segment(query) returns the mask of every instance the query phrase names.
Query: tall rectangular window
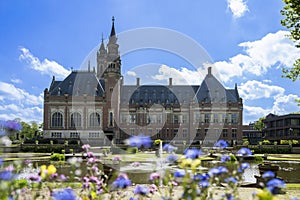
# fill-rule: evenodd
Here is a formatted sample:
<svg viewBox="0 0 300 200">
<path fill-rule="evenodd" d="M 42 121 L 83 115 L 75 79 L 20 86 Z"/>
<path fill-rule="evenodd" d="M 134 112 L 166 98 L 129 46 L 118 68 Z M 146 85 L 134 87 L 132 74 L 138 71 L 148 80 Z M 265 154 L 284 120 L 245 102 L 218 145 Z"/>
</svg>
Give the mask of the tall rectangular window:
<svg viewBox="0 0 300 200">
<path fill-rule="evenodd" d="M 235 114 L 234 112 L 232 115 L 231 113 L 231 123 L 234 124 L 238 123 L 237 116 L 236 112 Z"/>
<path fill-rule="evenodd" d="M 210 123 L 210 119 L 211 115 L 207 113 L 207 114 L 204 115 L 204 122 L 206 123 Z"/>
<path fill-rule="evenodd" d="M 237 136 L 237 130 L 238 129 L 234 128 L 232 130 L 232 138 L 236 138 Z"/>
</svg>

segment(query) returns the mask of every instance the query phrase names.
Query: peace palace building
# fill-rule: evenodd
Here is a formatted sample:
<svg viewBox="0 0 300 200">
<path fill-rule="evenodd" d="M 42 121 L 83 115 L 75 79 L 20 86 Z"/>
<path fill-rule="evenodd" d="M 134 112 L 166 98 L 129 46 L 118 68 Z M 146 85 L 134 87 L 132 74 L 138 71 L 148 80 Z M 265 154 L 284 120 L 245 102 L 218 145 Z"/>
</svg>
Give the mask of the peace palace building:
<svg viewBox="0 0 300 200">
<path fill-rule="evenodd" d="M 121 73 L 121 61 L 113 19 L 111 31 L 107 45 L 102 41 L 97 54 L 97 67 L 91 70 L 89 65 L 86 71 L 79 71 L 73 70 L 68 77 L 61 81 L 53 79 L 49 88 L 44 89 L 44 138 L 53 138 L 64 140 L 80 139 L 84 143 L 88 143 L 92 145 L 109 145 L 112 141 L 117 144 L 122 142 L 130 136 L 141 134 L 151 136 L 152 139 L 158 139 L 175 144 L 192 144 L 211 145 L 220 139 L 225 139 L 229 144 L 242 143 L 242 124 L 243 103 L 236 86 L 232 89 L 226 89 L 213 75 L 210 67 L 201 85 L 173 85 L 170 77 L 168 85 L 141 85 L 138 77 L 135 85 L 124 85 L 123 77 Z"/>
</svg>

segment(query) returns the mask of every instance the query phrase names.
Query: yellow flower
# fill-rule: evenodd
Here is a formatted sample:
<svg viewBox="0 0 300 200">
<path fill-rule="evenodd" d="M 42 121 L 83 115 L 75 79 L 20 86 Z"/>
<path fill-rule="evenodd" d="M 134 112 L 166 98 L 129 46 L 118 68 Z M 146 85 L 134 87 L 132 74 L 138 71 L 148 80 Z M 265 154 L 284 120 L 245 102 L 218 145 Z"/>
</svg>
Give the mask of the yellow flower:
<svg viewBox="0 0 300 200">
<path fill-rule="evenodd" d="M 56 173 L 56 169 L 54 165 L 49 165 L 47 169 L 48 173 L 48 175 L 51 175 Z"/>
<path fill-rule="evenodd" d="M 259 200 L 278 200 L 277 198 L 273 196 L 269 190 L 265 189 L 263 190 L 259 190 L 257 194 L 255 195 L 257 196 Z"/>
<path fill-rule="evenodd" d="M 190 167 L 193 161 L 193 160 L 189 158 L 190 159 L 182 159 L 182 160 L 179 166 L 182 168 L 189 167 Z"/>
<path fill-rule="evenodd" d="M 42 165 L 40 168 L 40 175 L 43 180 L 46 176 L 47 168 L 47 166 L 46 165 Z"/>
<path fill-rule="evenodd" d="M 194 162 L 191 163 L 191 169 L 195 169 L 201 164 L 201 160 L 200 159 L 196 159 L 192 161 Z"/>
<path fill-rule="evenodd" d="M 44 179 L 50 175 L 54 174 L 55 172 L 56 174 L 56 169 L 54 165 L 50 165 L 47 167 L 46 165 L 42 165 L 40 168 L 40 175 L 42 179 Z"/>
</svg>

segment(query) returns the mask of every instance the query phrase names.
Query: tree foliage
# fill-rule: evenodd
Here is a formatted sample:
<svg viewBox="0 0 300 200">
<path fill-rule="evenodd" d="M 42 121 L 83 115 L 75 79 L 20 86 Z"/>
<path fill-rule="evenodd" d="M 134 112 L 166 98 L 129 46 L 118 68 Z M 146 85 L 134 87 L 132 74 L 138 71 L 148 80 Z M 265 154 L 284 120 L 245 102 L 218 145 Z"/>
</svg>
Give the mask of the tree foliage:
<svg viewBox="0 0 300 200">
<path fill-rule="evenodd" d="M 294 42 L 296 47 L 300 49 L 300 0 L 282 0 L 285 4 L 285 5 L 281 11 L 281 14 L 285 17 L 281 22 L 282 25 L 289 29 L 290 33 L 290 39 Z M 291 79 L 293 81 L 300 79 L 300 58 L 298 58 L 294 63 L 292 68 L 291 69 L 285 68 L 283 68 L 284 77 Z"/>
<path fill-rule="evenodd" d="M 39 132 L 40 126 L 35 122 L 27 123 L 23 121 L 21 122 L 22 128 L 22 130 L 20 132 L 20 136 L 24 138 L 25 140 L 25 138 L 30 139 L 34 138 Z"/>
<path fill-rule="evenodd" d="M 265 117 L 264 117 L 260 118 L 259 119 L 259 120 L 254 123 L 254 130 L 262 131 L 264 127 L 263 119 L 264 121 Z"/>
</svg>

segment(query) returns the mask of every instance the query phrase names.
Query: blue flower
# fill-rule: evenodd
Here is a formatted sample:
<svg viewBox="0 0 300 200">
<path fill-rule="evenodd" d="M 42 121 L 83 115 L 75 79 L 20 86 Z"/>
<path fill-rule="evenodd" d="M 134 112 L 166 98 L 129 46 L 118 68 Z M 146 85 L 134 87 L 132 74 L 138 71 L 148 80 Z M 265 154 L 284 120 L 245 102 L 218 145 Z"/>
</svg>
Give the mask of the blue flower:
<svg viewBox="0 0 300 200">
<path fill-rule="evenodd" d="M 248 155 L 252 155 L 252 153 L 250 149 L 246 148 L 244 148 L 244 147 L 240 149 L 237 153 L 237 155 L 248 156 Z"/>
<path fill-rule="evenodd" d="M 166 159 L 166 161 L 172 163 L 176 161 L 177 159 L 178 161 L 178 156 L 173 154 L 172 154 L 168 155 L 168 157 Z"/>
<path fill-rule="evenodd" d="M 273 179 L 267 182 L 266 186 L 269 187 L 273 187 L 284 188 L 285 186 L 285 182 L 283 180 L 276 178 Z"/>
<path fill-rule="evenodd" d="M 129 180 L 126 174 L 120 174 L 117 178 L 112 184 L 114 187 L 121 188 L 125 188 L 131 185 L 131 183 L 130 178 Z"/>
<path fill-rule="evenodd" d="M 0 136 L 4 136 L 6 134 L 4 130 L 0 130 Z"/>
<path fill-rule="evenodd" d="M 0 168 L 3 164 L 3 160 L 0 156 Z"/>
<path fill-rule="evenodd" d="M 143 146 L 145 148 L 147 148 L 151 147 L 152 141 L 150 137 L 148 136 L 139 135 L 137 136 L 133 136 L 124 141 L 128 144 L 128 145 L 133 147 L 137 147 L 139 148 Z"/>
<path fill-rule="evenodd" d="M 231 160 L 231 157 L 228 155 L 223 155 L 220 159 L 221 162 L 224 163 Z"/>
<path fill-rule="evenodd" d="M 263 173 L 265 174 L 262 175 L 262 178 L 274 178 L 275 177 L 275 173 L 271 171 L 267 171 Z"/>
<path fill-rule="evenodd" d="M 210 169 L 208 173 L 209 176 L 211 177 L 215 175 L 219 175 L 223 173 L 227 173 L 228 171 L 228 169 L 227 168 L 223 166 L 218 166 L 220 167 L 215 167 Z"/>
<path fill-rule="evenodd" d="M 8 181 L 12 179 L 13 177 L 13 173 L 9 170 L 3 170 L 5 171 L 1 171 L 0 174 L 0 180 L 3 180 Z"/>
<path fill-rule="evenodd" d="M 174 177 L 180 178 L 185 176 L 185 171 L 183 170 L 176 170 L 178 171 L 174 172 Z"/>
<path fill-rule="evenodd" d="M 165 144 L 163 147 L 163 150 L 168 152 L 169 153 L 173 152 L 178 149 L 176 148 L 178 147 L 175 147 L 169 144 Z"/>
<path fill-rule="evenodd" d="M 235 184 L 239 182 L 238 181 L 237 179 L 233 177 L 228 177 L 230 178 L 226 178 L 225 181 L 226 183 L 230 183 L 231 182 Z"/>
<path fill-rule="evenodd" d="M 221 140 L 217 141 L 214 145 L 214 146 L 219 148 L 224 149 L 227 147 L 228 147 L 228 145 L 226 141 L 224 140 Z"/>
<path fill-rule="evenodd" d="M 204 174 L 198 174 L 194 175 L 194 178 L 192 179 L 197 180 L 204 181 L 205 180 L 209 180 L 210 176 L 206 173 L 202 173 Z"/>
<path fill-rule="evenodd" d="M 250 164 L 248 163 L 242 163 L 239 168 L 238 171 L 240 173 L 241 173 L 246 169 L 250 167 Z"/>
<path fill-rule="evenodd" d="M 134 194 L 136 194 L 145 195 L 149 193 L 149 189 L 146 187 L 141 185 L 137 185 L 134 190 Z"/>
<path fill-rule="evenodd" d="M 72 189 L 68 188 L 66 188 L 66 189 L 53 192 L 52 196 L 54 200 L 76 200 L 76 198 L 75 194 L 74 194 Z"/>
<path fill-rule="evenodd" d="M 209 183 L 207 180 L 203 180 L 205 181 L 201 181 L 198 183 L 200 187 L 201 186 L 202 188 L 206 188 L 209 187 L 210 184 Z"/>
<path fill-rule="evenodd" d="M 195 159 L 204 154 L 203 153 L 201 150 L 194 148 L 192 149 L 186 149 L 184 153 L 185 157 L 186 158 Z"/>
<path fill-rule="evenodd" d="M 283 188 L 287 187 L 286 186 L 284 181 L 280 179 L 276 178 L 273 179 L 269 181 L 268 181 L 266 185 L 268 190 L 273 194 L 278 194 L 280 193 L 280 189 Z"/>
<path fill-rule="evenodd" d="M 225 197 L 226 200 L 234 200 L 234 196 L 230 193 L 226 193 L 226 194 L 222 196 Z"/>
</svg>

